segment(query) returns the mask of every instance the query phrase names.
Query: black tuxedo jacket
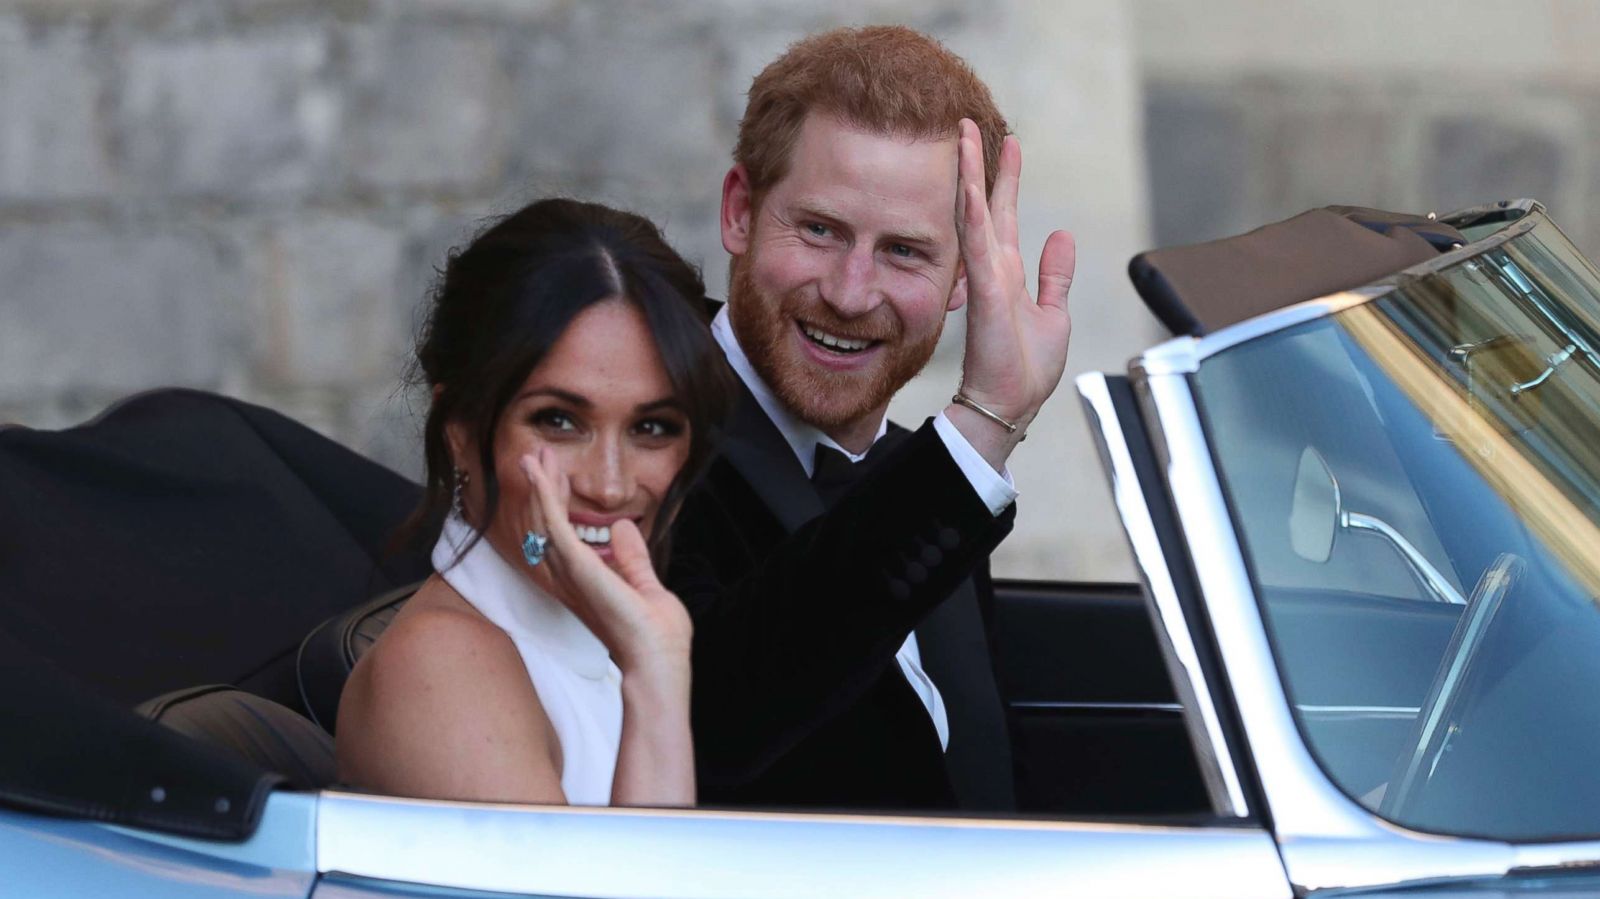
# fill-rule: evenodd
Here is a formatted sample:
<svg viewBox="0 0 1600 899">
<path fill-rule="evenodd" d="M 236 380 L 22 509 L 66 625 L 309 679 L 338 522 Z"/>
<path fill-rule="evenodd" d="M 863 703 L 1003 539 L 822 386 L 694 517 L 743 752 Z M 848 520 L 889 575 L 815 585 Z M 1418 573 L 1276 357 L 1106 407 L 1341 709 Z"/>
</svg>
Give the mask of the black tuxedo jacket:
<svg viewBox="0 0 1600 899">
<path fill-rule="evenodd" d="M 957 800 L 933 723 L 894 657 L 918 623 L 941 632 L 918 636 L 925 667 L 944 697 L 951 724 L 950 762 L 975 759 L 955 772 L 968 807 L 1006 808 L 1012 805 L 1009 742 L 990 663 L 978 598 L 988 599 L 987 556 L 1013 526 L 1014 509 L 994 517 L 974 491 L 930 423 L 909 434 L 827 513 L 788 443 L 746 391 L 708 470 L 687 498 L 676 522 L 668 583 L 694 614 L 693 720 L 701 801 L 710 804 L 882 808 L 948 808 Z"/>
</svg>

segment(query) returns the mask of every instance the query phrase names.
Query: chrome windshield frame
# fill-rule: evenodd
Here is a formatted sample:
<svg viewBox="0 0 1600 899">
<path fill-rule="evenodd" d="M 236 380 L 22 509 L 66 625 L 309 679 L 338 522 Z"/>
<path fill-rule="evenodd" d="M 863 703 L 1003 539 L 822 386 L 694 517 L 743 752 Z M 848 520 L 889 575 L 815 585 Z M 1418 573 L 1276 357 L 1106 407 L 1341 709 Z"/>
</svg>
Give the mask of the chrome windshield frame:
<svg viewBox="0 0 1600 899">
<path fill-rule="evenodd" d="M 1143 586 L 1151 619 L 1174 686 L 1213 811 L 1220 816 L 1244 819 L 1251 815 L 1233 748 L 1229 744 L 1216 701 L 1216 695 L 1205 670 L 1150 509 L 1138 477 L 1123 425 L 1112 403 L 1108 381 L 1102 373 L 1086 373 L 1075 380 Z"/>
<path fill-rule="evenodd" d="M 1295 720 L 1202 421 L 1190 378 L 1204 360 L 1232 347 L 1381 298 L 1411 279 L 1435 273 L 1500 246 L 1541 226 L 1555 228 L 1535 201 L 1517 201 L 1453 214 L 1447 220 L 1509 208 L 1524 215 L 1492 234 L 1374 284 L 1288 306 L 1201 337 L 1180 337 L 1160 344 L 1130 362 L 1129 376 L 1173 506 L 1223 670 L 1209 673 L 1230 691 L 1246 745 L 1234 750 L 1253 763 L 1266 815 L 1298 894 L 1453 878 L 1482 878 L 1556 867 L 1600 865 L 1600 842 L 1519 843 L 1418 833 L 1383 819 L 1339 790 L 1312 755 Z M 1198 679 L 1179 695 L 1205 688 L 1207 679 Z M 1183 623 L 1165 622 L 1168 632 Z"/>
</svg>

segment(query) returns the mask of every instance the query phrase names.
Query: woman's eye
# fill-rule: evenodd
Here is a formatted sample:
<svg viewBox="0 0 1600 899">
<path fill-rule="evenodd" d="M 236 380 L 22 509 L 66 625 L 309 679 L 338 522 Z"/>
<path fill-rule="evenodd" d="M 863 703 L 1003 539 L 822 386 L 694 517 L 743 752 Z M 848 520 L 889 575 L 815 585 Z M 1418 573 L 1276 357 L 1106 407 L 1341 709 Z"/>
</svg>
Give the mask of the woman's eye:
<svg viewBox="0 0 1600 899">
<path fill-rule="evenodd" d="M 638 423 L 635 427 L 636 432 L 645 436 L 655 438 L 668 438 L 676 436 L 683 432 L 683 426 L 679 423 L 662 419 L 648 419 Z"/>
<path fill-rule="evenodd" d="M 532 423 L 543 429 L 564 432 L 576 431 L 577 427 L 573 419 L 563 411 L 556 409 L 546 409 L 535 413 L 531 418 Z"/>
</svg>

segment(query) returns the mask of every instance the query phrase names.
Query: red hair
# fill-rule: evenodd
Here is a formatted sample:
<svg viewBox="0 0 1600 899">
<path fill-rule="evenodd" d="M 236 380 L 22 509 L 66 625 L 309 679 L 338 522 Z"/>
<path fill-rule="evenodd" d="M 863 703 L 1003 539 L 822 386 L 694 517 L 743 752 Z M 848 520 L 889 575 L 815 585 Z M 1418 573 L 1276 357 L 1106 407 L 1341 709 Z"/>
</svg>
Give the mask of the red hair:
<svg viewBox="0 0 1600 899">
<path fill-rule="evenodd" d="M 976 122 L 984 149 L 986 192 L 993 190 L 1002 140 L 1010 131 L 986 87 L 965 62 L 934 39 L 901 25 L 837 29 L 808 37 L 793 44 L 753 80 L 733 157 L 747 171 L 753 196 L 758 197 L 787 174 L 792 151 L 806 117 L 813 111 L 831 114 L 851 126 L 878 134 L 937 140 L 956 135 L 961 117 Z"/>
</svg>

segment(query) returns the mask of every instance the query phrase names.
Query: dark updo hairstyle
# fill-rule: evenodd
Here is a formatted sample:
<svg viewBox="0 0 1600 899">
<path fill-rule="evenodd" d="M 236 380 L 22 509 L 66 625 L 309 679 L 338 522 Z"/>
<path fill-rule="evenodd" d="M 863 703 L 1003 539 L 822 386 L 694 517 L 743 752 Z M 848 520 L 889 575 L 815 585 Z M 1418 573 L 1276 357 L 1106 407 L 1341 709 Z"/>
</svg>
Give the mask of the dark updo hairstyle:
<svg viewBox="0 0 1600 899">
<path fill-rule="evenodd" d="M 652 529 L 651 552 L 659 570 L 665 563 L 670 522 L 689 485 L 709 461 L 714 437 L 729 412 L 734 396 L 733 377 L 711 333 L 704 285 L 697 270 L 672 250 L 652 221 L 595 203 L 545 198 L 491 224 L 463 250 L 452 251 L 434 289 L 416 351 L 416 370 L 434 394 L 424 428 L 426 479 L 422 503 L 409 522 L 412 531 L 441 520 L 451 503 L 454 465 L 446 436 L 446 423 L 462 422 L 477 448 L 486 523 L 494 518 L 500 497 L 492 451 L 501 415 L 528 377 L 579 314 L 598 302 L 619 298 L 639 309 L 658 349 L 677 399 L 691 426 L 688 460 L 665 495 Z"/>
</svg>

